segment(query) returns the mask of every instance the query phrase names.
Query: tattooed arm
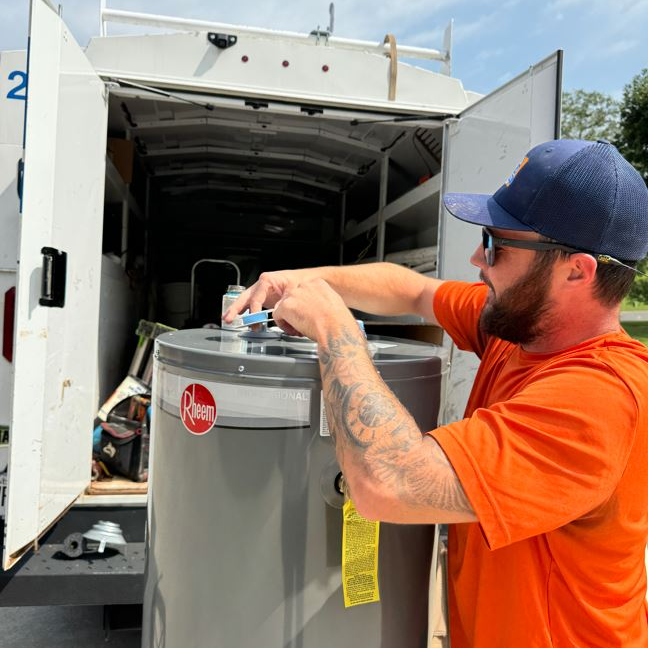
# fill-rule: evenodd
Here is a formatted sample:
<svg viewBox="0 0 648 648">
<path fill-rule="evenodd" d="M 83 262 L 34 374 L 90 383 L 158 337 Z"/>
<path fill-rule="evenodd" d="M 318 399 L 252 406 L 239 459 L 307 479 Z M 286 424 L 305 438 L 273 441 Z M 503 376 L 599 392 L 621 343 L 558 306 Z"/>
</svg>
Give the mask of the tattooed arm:
<svg viewBox="0 0 648 648">
<path fill-rule="evenodd" d="M 255 284 L 246 290 L 232 305 L 224 315 L 224 319 L 229 322 L 239 313 L 248 308 L 254 313 L 264 307 L 274 307 L 287 291 L 301 284 L 318 279 L 323 280 L 337 292 L 348 306 L 367 312 L 386 315 L 417 314 L 432 323 L 437 323 L 433 308 L 433 301 L 436 290 L 444 281 L 427 277 L 406 268 L 390 263 L 374 263 L 370 264 L 347 266 L 333 266 L 263 273 Z M 289 332 L 293 331 L 286 327 Z"/>
<path fill-rule="evenodd" d="M 411 416 L 379 376 L 369 356 L 365 339 L 339 296 L 324 281 L 305 283 L 293 290 L 276 306 L 275 313 L 319 343 L 319 353 L 326 412 L 336 448 L 336 453 L 357 508 L 366 517 L 399 523 L 470 522 L 478 520 L 456 475 L 440 446 L 432 437 L 422 434 Z"/>
</svg>

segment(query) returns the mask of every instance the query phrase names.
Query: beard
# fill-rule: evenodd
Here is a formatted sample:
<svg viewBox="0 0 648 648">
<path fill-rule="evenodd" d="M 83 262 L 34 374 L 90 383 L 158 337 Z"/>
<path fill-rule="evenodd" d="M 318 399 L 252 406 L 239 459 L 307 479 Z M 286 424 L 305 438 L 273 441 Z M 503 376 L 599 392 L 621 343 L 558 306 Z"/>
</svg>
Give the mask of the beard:
<svg viewBox="0 0 648 648">
<path fill-rule="evenodd" d="M 491 290 L 480 315 L 479 326 L 482 332 L 516 344 L 527 345 L 533 342 L 546 333 L 550 327 L 548 314 L 551 304 L 548 297 L 552 274 L 552 265 L 536 262 L 522 278 L 501 293 L 498 298 L 495 294 L 492 286 L 480 272 L 480 277 Z"/>
</svg>

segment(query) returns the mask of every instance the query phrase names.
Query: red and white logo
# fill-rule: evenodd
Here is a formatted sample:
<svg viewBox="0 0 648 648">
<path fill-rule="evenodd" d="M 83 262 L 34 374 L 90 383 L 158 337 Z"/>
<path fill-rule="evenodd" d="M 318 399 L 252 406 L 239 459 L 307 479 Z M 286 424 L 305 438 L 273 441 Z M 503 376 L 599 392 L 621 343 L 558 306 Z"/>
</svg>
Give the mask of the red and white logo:
<svg viewBox="0 0 648 648">
<path fill-rule="evenodd" d="M 209 390 L 201 384 L 194 383 L 187 386 L 182 394 L 180 401 L 180 411 L 181 419 L 186 429 L 192 434 L 201 435 L 209 431 L 213 426 L 216 420 L 216 404 L 214 398 Z"/>
</svg>

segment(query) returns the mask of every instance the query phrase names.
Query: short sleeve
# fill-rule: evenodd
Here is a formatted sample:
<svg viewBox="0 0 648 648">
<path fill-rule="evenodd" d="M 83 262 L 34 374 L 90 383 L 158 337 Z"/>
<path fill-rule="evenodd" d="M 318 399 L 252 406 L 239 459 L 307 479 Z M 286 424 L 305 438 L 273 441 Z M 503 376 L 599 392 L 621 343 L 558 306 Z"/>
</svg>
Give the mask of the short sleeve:
<svg viewBox="0 0 648 648">
<path fill-rule="evenodd" d="M 439 443 L 448 457 L 473 507 L 490 548 L 494 549 L 553 530 L 579 518 L 603 503 L 611 496 L 624 470 L 635 437 L 638 414 L 636 401 L 626 385 L 603 363 L 595 359 L 560 361 L 523 387 L 512 399 L 475 410 L 470 418 L 438 428 L 430 433 Z"/>
<path fill-rule="evenodd" d="M 479 332 L 479 320 L 487 295 L 487 287 L 482 283 L 468 283 L 456 281 L 446 281 L 436 291 L 433 305 L 436 319 L 444 330 L 449 334 L 459 349 L 474 352 L 481 356 L 486 346 L 487 337 Z"/>
</svg>

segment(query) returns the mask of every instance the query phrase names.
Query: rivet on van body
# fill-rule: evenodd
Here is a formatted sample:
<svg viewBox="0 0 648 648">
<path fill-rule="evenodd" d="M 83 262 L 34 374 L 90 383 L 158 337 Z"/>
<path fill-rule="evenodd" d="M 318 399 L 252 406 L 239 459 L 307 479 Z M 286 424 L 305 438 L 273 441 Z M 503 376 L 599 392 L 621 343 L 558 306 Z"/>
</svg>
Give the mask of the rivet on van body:
<svg viewBox="0 0 648 648">
<path fill-rule="evenodd" d="M 241 365 L 238 367 L 238 371 L 240 372 L 244 372 L 245 369 L 243 365 Z"/>
<path fill-rule="evenodd" d="M 241 60 L 243 63 L 247 63 L 249 61 L 249 57 L 247 55 L 243 55 L 241 59 Z"/>
<path fill-rule="evenodd" d="M 323 65 L 322 67 L 322 71 L 325 72 L 325 73 L 329 71 L 329 66 L 327 65 Z"/>
<path fill-rule="evenodd" d="M 285 67 L 285 68 L 289 66 L 289 62 L 288 60 L 284 60 L 282 63 L 283 67 Z"/>
</svg>

